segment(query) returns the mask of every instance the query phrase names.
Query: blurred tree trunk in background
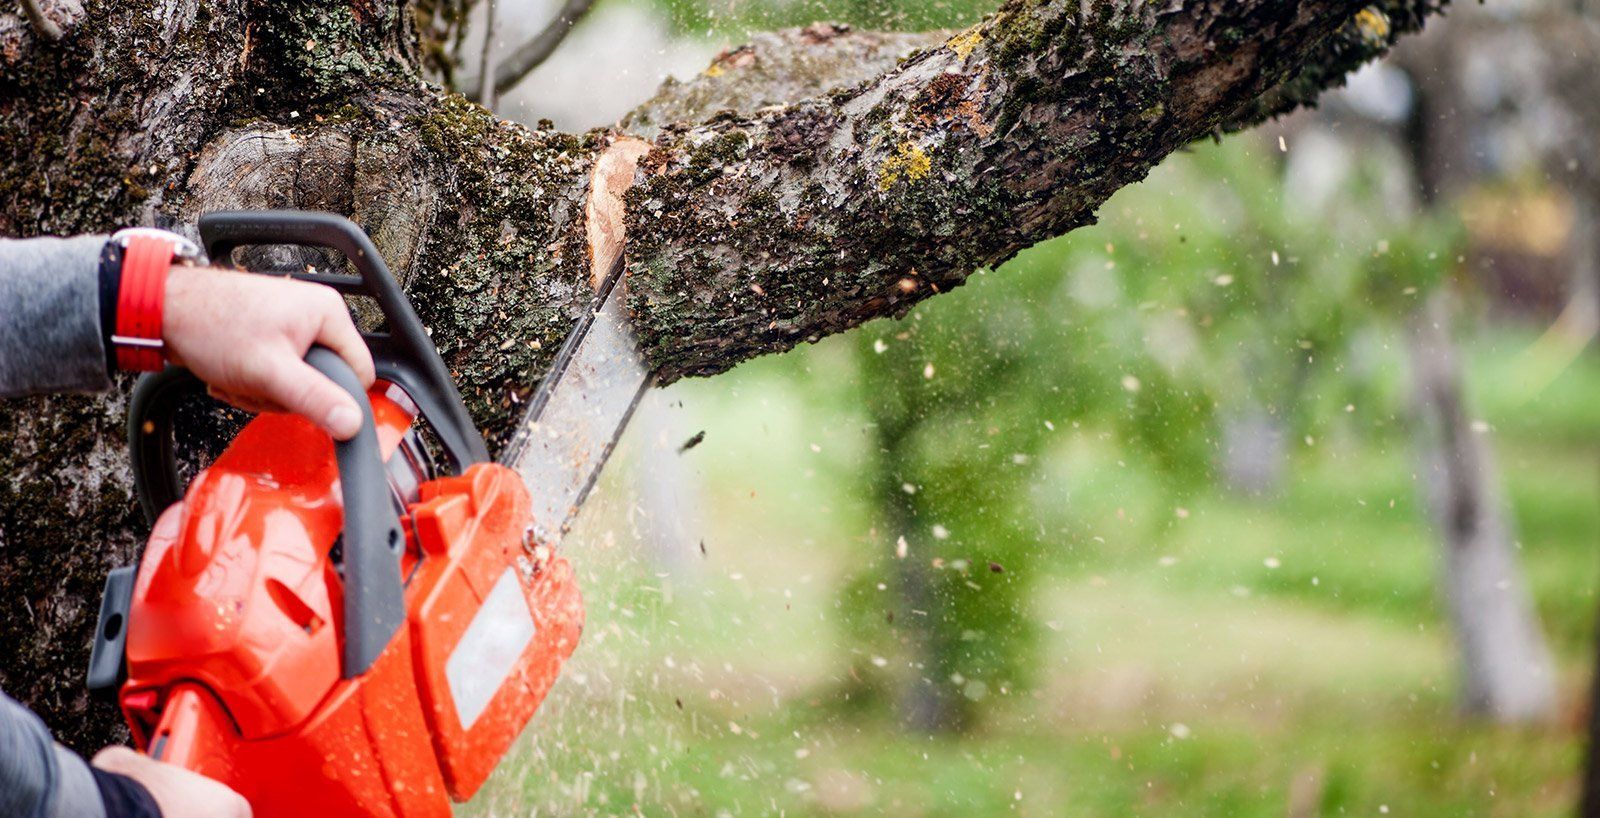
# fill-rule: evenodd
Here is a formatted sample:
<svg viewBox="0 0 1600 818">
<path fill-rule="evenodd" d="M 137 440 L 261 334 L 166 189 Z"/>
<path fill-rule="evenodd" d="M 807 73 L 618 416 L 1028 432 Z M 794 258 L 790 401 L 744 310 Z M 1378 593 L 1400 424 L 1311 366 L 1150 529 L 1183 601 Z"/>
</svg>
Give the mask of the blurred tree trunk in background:
<svg viewBox="0 0 1600 818">
<path fill-rule="evenodd" d="M 960 689 L 949 681 L 956 668 L 954 641 L 946 622 L 950 615 L 938 590 L 926 549 L 918 547 L 915 558 L 895 556 L 890 563 L 894 591 L 899 599 L 891 632 L 901 635 L 912 671 L 903 675 L 894 695 L 903 721 L 909 729 L 924 733 L 961 732 L 971 722 Z M 910 449 L 910 434 L 915 423 L 886 410 L 885 401 L 867 398 L 868 420 L 874 424 L 876 452 L 871 458 L 874 503 L 883 527 L 882 534 L 897 551 L 899 541 L 917 540 L 918 495 L 903 489 L 916 464 Z"/>
<path fill-rule="evenodd" d="M 960 623 L 950 609 L 950 596 L 940 590 L 941 579 L 932 565 L 933 552 L 921 531 L 926 527 L 914 442 L 918 425 L 929 420 L 930 408 L 915 401 L 911 379 L 921 376 L 907 371 L 917 354 L 905 355 L 901 349 L 887 356 L 877 340 L 863 335 L 855 343 L 857 367 L 870 386 L 863 391 L 867 422 L 871 425 L 873 450 L 866 459 L 870 473 L 862 476 L 881 526 L 877 539 L 890 546 L 877 557 L 888 562 L 889 571 L 868 573 L 868 580 L 886 573 L 895 602 L 882 615 L 888 624 L 888 632 L 899 639 L 909 671 L 894 668 L 893 695 L 906 728 L 923 733 L 959 732 L 969 726 L 969 712 L 959 686 L 950 681 L 958 671 Z M 868 610 L 867 619 L 875 619 L 876 611 Z"/>
<path fill-rule="evenodd" d="M 1548 86 L 1572 122 L 1560 133 L 1563 138 L 1547 164 L 1553 172 L 1572 176 L 1576 219 L 1568 252 L 1572 266 L 1568 303 L 1549 334 L 1574 355 L 1595 354 L 1595 339 L 1600 330 L 1600 4 L 1591 0 L 1572 4 L 1572 17 L 1558 25 L 1547 25 L 1553 65 Z M 1588 743 L 1581 791 L 1580 814 L 1586 818 L 1600 818 L 1600 639 L 1590 646 L 1593 657 L 1588 720 Z"/>
<path fill-rule="evenodd" d="M 1591 184 L 1574 191 L 1574 225 L 1568 251 L 1571 268 L 1566 305 L 1551 330 L 1560 333 L 1575 353 L 1590 346 L 1600 332 L 1600 185 Z M 1600 111 L 1595 110 L 1595 119 L 1600 127 Z M 1591 103 L 1600 110 L 1600 99 L 1595 99 Z M 1600 70 L 1600 55 L 1596 55 L 1596 68 Z M 1600 138 L 1596 138 L 1596 150 L 1600 150 Z"/>
<path fill-rule="evenodd" d="M 1487 433 L 1468 414 L 1460 351 L 1452 330 L 1454 314 L 1453 282 L 1446 278 L 1408 320 L 1411 376 L 1422 493 L 1442 543 L 1443 595 L 1459 650 L 1462 704 L 1466 712 L 1505 722 L 1552 720 L 1558 705 L 1553 661 L 1516 558 L 1510 518 Z M 1477 167 L 1472 134 L 1478 131 L 1462 91 L 1458 49 L 1470 47 L 1452 36 L 1457 29 L 1443 24 L 1397 54 L 1397 61 L 1409 71 L 1416 94 L 1406 137 L 1418 190 L 1418 207 L 1424 211 L 1449 205 Z"/>
<path fill-rule="evenodd" d="M 1507 722 L 1549 720 L 1555 715 L 1556 697 L 1554 665 L 1516 560 L 1510 523 L 1487 433 L 1471 420 L 1465 408 L 1464 382 L 1458 347 L 1452 335 L 1452 298 L 1447 285 L 1430 295 L 1409 321 L 1409 351 L 1422 489 L 1443 546 L 1442 568 L 1445 600 L 1460 652 L 1462 703 L 1467 712 Z"/>
<path fill-rule="evenodd" d="M 1282 418 L 1271 412 L 1259 401 L 1248 400 L 1221 418 L 1222 453 L 1219 468 L 1223 481 L 1231 490 L 1253 497 L 1268 497 L 1278 494 L 1289 466 L 1287 441 L 1288 431 Z"/>
<path fill-rule="evenodd" d="M 1578 201 L 1578 218 L 1572 251 L 1574 262 L 1574 279 L 1570 301 L 1562 318 L 1574 317 L 1581 328 L 1583 346 L 1592 352 L 1596 335 L 1600 330 L 1600 190 L 1594 184 L 1586 185 Z M 1591 648 L 1592 658 L 1586 754 L 1580 797 L 1580 815 L 1584 818 L 1600 818 L 1600 637 Z M 1600 120 L 1600 99 L 1589 98 L 1587 108 L 1592 120 Z M 1600 135 L 1592 134 L 1596 142 L 1600 144 Z"/>
</svg>

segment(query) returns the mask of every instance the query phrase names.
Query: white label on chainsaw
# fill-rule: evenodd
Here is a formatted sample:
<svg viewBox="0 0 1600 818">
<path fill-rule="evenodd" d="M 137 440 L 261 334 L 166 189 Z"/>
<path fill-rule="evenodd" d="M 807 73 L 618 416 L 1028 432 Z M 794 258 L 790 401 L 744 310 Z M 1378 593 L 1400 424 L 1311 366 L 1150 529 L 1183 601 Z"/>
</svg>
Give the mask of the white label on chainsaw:
<svg viewBox="0 0 1600 818">
<path fill-rule="evenodd" d="M 457 713 L 463 727 L 470 729 L 511 673 L 535 633 L 535 625 L 514 568 L 508 567 L 495 584 L 446 662 L 446 676 Z"/>
</svg>

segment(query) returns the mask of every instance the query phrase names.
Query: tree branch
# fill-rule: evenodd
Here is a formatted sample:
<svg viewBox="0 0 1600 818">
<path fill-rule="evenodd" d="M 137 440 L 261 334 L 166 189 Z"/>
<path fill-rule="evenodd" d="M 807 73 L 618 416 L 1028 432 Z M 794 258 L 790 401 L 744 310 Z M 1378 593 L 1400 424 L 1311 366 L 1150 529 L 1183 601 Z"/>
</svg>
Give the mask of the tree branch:
<svg viewBox="0 0 1600 818">
<path fill-rule="evenodd" d="M 873 35 L 824 26 L 780 34 L 724 55 L 697 80 L 668 86 L 628 122 L 655 137 L 625 197 L 632 315 L 663 379 L 721 371 L 744 359 L 903 311 L 1033 243 L 1090 222 L 1099 203 L 1187 142 L 1309 100 L 1436 5 L 1428 0 L 1162 0 L 1012 0 L 981 24 L 953 36 Z M 515 126 L 424 82 L 416 21 L 404 0 L 207 4 L 125 0 L 86 5 L 71 37 L 54 44 L 20 34 L 21 19 L 0 26 L 0 235 L 76 234 L 143 222 L 189 229 L 198 213 L 226 207 L 306 207 L 350 214 L 369 231 L 404 283 L 486 435 L 500 440 L 592 295 L 588 206 L 597 159 L 620 135 L 574 135 Z M 39 708 L 76 748 L 97 747 L 116 718 L 77 694 L 84 640 L 105 568 L 129 561 L 143 528 L 130 510 L 122 447 L 122 396 L 44 398 L 0 411 L 0 595 L 29 599 L 38 619 L 0 621 L 0 685 Z M 430 0 L 440 9 L 465 7 L 454 0 Z"/>
<path fill-rule="evenodd" d="M 1397 36 L 1392 16 L 1355 0 L 1187 0 L 1155 4 L 1091 3 L 1084 12 L 1076 0 L 1013 0 L 978 26 L 910 56 L 893 69 L 860 85 L 775 107 L 718 114 L 705 124 L 663 128 L 629 198 L 630 303 L 651 361 L 664 379 L 719 372 L 744 359 L 843 330 L 875 317 L 902 314 L 919 300 L 959 285 L 976 269 L 996 265 L 1032 244 L 1094 221 L 1094 210 L 1118 188 L 1140 179 L 1167 154 L 1220 128 L 1314 98 L 1313 90 L 1342 80 L 1342 73 L 1312 71 L 1305 62 L 1353 29 L 1376 54 Z M 1440 7 L 1431 0 L 1389 4 L 1417 20 Z M 1269 91 L 1283 96 L 1263 110 L 1260 101 Z M 1333 50 L 1341 65 L 1349 50 Z"/>
<path fill-rule="evenodd" d="M 523 79 L 552 55 L 570 33 L 595 4 L 596 0 L 566 0 L 554 19 L 532 39 L 520 46 L 494 69 L 494 93 L 499 94 L 507 93 Z"/>
<path fill-rule="evenodd" d="M 912 33 L 860 32 L 845 24 L 820 22 L 804 27 L 754 35 L 750 42 L 720 53 L 702 73 L 686 83 L 669 77 L 652 98 L 633 110 L 619 123 L 623 131 L 654 137 L 662 125 L 705 121 L 723 110 L 751 116 L 761 108 L 795 103 L 839 89 L 848 89 L 880 76 L 916 50 L 938 46 L 954 33 L 947 31 Z"/>
<path fill-rule="evenodd" d="M 497 19 L 497 0 L 487 0 L 485 10 L 485 32 L 480 54 L 477 84 L 473 98 L 491 112 L 496 110 L 498 97 L 497 84 L 492 84 L 486 79 L 493 75 L 495 65 L 492 59 L 493 46 Z"/>
<path fill-rule="evenodd" d="M 40 36 L 52 41 L 58 41 L 64 36 L 61 28 L 45 14 L 38 0 L 22 0 L 22 5 L 31 25 Z"/>
<path fill-rule="evenodd" d="M 1323 91 L 1343 85 L 1347 76 L 1366 63 L 1381 56 L 1404 35 L 1420 31 L 1426 19 L 1440 10 L 1449 1 L 1421 2 L 1414 0 L 1381 0 L 1365 6 L 1313 49 L 1300 66 L 1293 69 L 1284 81 L 1245 105 L 1222 123 L 1219 130 L 1230 132 L 1246 129 L 1270 118 L 1303 107 L 1315 107 L 1318 97 Z"/>
</svg>

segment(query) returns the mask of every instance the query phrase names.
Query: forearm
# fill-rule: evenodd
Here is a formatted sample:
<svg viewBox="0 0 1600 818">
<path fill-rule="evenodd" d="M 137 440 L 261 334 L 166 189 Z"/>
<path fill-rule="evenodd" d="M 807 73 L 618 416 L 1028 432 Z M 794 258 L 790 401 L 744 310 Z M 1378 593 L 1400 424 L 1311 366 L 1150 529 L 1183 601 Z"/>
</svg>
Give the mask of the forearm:
<svg viewBox="0 0 1600 818">
<path fill-rule="evenodd" d="M 102 333 L 98 264 L 105 237 L 85 236 L 67 239 L 41 238 L 18 240 L 0 239 L 0 398 L 60 391 L 88 391 L 109 387 Z"/>
<path fill-rule="evenodd" d="M 102 818 L 105 814 L 99 789 L 87 764 L 80 758 L 55 743 L 45 726 L 36 716 L 0 692 L 0 815 L 22 818 Z"/>
</svg>

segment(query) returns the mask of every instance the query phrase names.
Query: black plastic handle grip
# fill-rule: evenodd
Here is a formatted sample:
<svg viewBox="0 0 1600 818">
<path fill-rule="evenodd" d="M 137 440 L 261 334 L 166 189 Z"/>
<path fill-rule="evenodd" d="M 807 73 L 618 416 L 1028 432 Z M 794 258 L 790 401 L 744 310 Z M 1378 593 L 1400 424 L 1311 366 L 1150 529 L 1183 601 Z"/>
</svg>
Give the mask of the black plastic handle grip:
<svg viewBox="0 0 1600 818">
<path fill-rule="evenodd" d="M 361 428 L 351 440 L 333 441 L 343 496 L 343 527 L 344 631 L 342 677 L 353 678 L 368 670 L 407 619 L 399 563 L 405 540 L 392 502 L 371 406 L 364 389 L 351 367 L 338 355 L 325 347 L 312 347 L 305 361 L 352 396 L 363 414 Z"/>
<path fill-rule="evenodd" d="M 448 460 L 458 473 L 472 464 L 489 460 L 486 444 L 469 416 L 449 372 L 410 303 L 366 234 L 356 224 L 337 214 L 305 211 L 268 210 L 214 212 L 201 217 L 197 226 L 207 254 L 215 263 L 228 264 L 235 248 L 250 245 L 306 245 L 333 249 L 347 257 L 359 276 L 306 271 L 290 273 L 293 278 L 331 286 L 345 295 L 364 295 L 376 300 L 385 318 L 387 333 L 363 333 L 373 354 L 378 376 L 402 386 L 438 437 Z"/>
<path fill-rule="evenodd" d="M 160 372 L 144 375 L 136 383 L 130 399 L 128 418 L 128 442 L 134 482 L 134 493 L 149 524 L 153 525 L 163 511 L 181 499 L 184 487 L 180 482 L 175 453 L 174 418 L 179 402 L 187 396 L 205 394 L 205 385 L 187 369 L 170 366 Z"/>
</svg>

